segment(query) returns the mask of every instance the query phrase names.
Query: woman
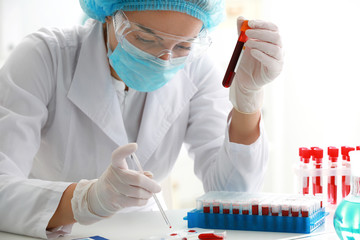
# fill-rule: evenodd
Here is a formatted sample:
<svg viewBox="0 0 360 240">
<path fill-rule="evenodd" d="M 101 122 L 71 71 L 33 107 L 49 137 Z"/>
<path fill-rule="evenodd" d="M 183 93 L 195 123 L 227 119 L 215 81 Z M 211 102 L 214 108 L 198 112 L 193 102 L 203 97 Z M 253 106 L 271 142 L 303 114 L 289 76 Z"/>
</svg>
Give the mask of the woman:
<svg viewBox="0 0 360 240">
<path fill-rule="evenodd" d="M 152 209 L 157 209 L 151 198 L 152 194 L 160 192 L 159 182 L 169 174 L 184 142 L 195 163 L 195 173 L 203 183 L 205 190 L 257 191 L 261 185 L 267 161 L 267 147 L 261 120 L 262 86 L 276 78 L 282 67 L 281 41 L 276 26 L 265 21 L 249 21 L 250 30 L 245 31 L 249 39 L 230 91 L 230 103 L 227 91 L 221 86 L 222 74 L 204 52 L 211 43 L 207 32 L 220 23 L 224 15 L 224 2 L 220 0 L 183 0 L 134 2 L 123 0 L 79 0 L 83 9 L 92 19 L 83 26 L 77 26 L 71 29 L 43 29 L 26 37 L 13 52 L 0 71 L 0 215 L 7 216 L 7 221 L 0 223 L 0 230 L 44 238 L 56 237 L 70 232 L 73 223 L 90 224 L 119 212 Z M 139 173 L 133 161 L 127 157 L 135 152 L 146 174 Z M 237 24 L 240 29 L 243 19 L 239 18 Z M 231 102 L 234 109 L 228 108 Z"/>
</svg>

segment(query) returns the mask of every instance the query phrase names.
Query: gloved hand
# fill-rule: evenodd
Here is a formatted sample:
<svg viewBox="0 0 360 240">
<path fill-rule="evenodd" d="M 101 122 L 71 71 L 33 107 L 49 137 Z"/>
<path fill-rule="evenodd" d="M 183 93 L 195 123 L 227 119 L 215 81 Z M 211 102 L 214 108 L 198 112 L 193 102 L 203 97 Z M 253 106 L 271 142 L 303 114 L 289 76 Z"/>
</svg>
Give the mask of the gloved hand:
<svg viewBox="0 0 360 240">
<path fill-rule="evenodd" d="M 112 154 L 112 163 L 99 178 L 91 181 L 83 180 L 79 182 L 74 192 L 74 195 L 72 201 L 72 207 L 75 220 L 82 224 L 89 224 L 98 221 L 103 217 L 107 217 L 112 215 L 122 208 L 133 206 L 141 206 L 146 204 L 148 199 L 152 197 L 152 193 L 157 193 L 161 191 L 161 186 L 151 179 L 151 173 L 146 173 L 144 174 L 133 170 L 129 170 L 125 158 L 137 150 L 137 143 L 130 143 L 116 149 Z"/>
<path fill-rule="evenodd" d="M 247 23 L 251 29 L 246 30 L 245 34 L 247 35 L 248 39 L 244 46 L 246 47 L 243 51 L 241 60 L 236 72 L 232 85 L 230 87 L 230 100 L 237 111 L 244 113 L 253 113 L 257 111 L 261 108 L 263 95 L 262 87 L 266 84 L 274 80 L 281 72 L 283 64 L 283 58 L 281 38 L 280 37 L 277 26 L 272 23 L 258 20 L 251 20 Z M 239 32 L 244 19 L 245 18 L 239 17 L 237 21 L 238 29 Z"/>
</svg>

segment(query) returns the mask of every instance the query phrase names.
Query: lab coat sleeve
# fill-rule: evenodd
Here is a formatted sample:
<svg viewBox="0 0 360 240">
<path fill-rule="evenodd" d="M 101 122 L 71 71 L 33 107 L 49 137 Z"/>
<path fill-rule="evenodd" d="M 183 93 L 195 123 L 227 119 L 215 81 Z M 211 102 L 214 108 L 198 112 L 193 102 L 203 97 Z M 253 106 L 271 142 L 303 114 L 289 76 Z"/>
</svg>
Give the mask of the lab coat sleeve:
<svg viewBox="0 0 360 240">
<path fill-rule="evenodd" d="M 222 190 L 233 191 L 259 191 L 262 185 L 268 160 L 268 149 L 262 119 L 260 122 L 260 136 L 255 142 L 249 145 L 238 144 L 229 141 L 228 126 L 228 115 L 232 108 L 231 104 L 228 98 L 228 91 L 221 86 L 222 74 L 208 58 L 203 58 L 198 64 L 193 66 L 189 73 L 192 78 L 199 79 L 194 81 L 198 87 L 198 91 L 191 101 L 189 122 L 185 140 L 186 146 L 190 155 L 194 160 L 194 170 L 196 175 L 202 182 L 205 191 L 218 191 Z M 190 73 L 194 73 L 193 77 Z"/>
<path fill-rule="evenodd" d="M 46 226 L 55 211 L 63 193 L 70 183 L 46 181 L 28 178 L 32 165 L 34 157 L 39 147 L 41 139 L 41 131 L 46 123 L 48 114 L 47 106 L 54 90 L 54 76 L 56 61 L 50 45 L 41 40 L 41 33 L 27 37 L 12 53 L 0 71 L 0 215 L 3 219 L 0 223 L 0 230 L 34 237 L 47 238 L 46 231 Z M 69 227 L 58 229 L 59 235 L 69 231 Z M 48 234 L 52 236 L 56 235 L 54 231 Z"/>
</svg>

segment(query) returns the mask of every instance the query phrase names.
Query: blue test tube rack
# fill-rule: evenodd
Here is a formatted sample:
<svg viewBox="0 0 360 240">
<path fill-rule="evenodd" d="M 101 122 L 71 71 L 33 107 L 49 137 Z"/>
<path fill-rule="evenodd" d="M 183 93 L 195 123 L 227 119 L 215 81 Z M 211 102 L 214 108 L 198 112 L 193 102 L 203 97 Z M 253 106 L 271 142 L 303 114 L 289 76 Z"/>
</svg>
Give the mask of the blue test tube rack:
<svg viewBox="0 0 360 240">
<path fill-rule="evenodd" d="M 324 207 L 320 207 L 313 211 L 309 216 L 300 214 L 295 216 L 290 215 L 288 216 L 280 216 L 266 215 L 262 215 L 261 210 L 258 215 L 252 215 L 251 211 L 247 215 L 242 214 L 240 209 L 239 214 L 234 214 L 234 211 L 223 211 L 222 205 L 220 202 L 220 210 L 218 212 L 219 201 L 216 201 L 216 211 L 204 212 L 202 203 L 200 209 L 194 209 L 188 213 L 184 220 L 187 220 L 188 224 L 188 228 L 224 229 L 233 230 L 263 231 L 280 232 L 303 233 L 310 233 L 325 223 L 325 218 L 328 214 Z M 205 206 L 212 208 L 213 204 L 211 204 Z M 209 194 L 214 196 L 214 191 Z M 242 197 L 246 196 L 246 194 L 242 193 Z M 211 199 L 208 203 L 213 201 Z M 260 204 L 261 206 L 261 200 L 259 200 Z M 274 194 L 270 195 L 274 197 Z"/>
</svg>

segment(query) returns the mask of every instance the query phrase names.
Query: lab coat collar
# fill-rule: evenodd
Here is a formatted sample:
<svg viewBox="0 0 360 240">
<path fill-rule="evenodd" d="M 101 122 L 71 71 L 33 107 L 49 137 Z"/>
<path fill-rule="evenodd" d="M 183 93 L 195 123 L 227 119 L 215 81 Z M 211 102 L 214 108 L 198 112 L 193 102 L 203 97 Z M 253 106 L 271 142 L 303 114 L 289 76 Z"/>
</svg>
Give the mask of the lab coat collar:
<svg viewBox="0 0 360 240">
<path fill-rule="evenodd" d="M 86 23 L 92 25 L 88 36 L 85 36 L 80 51 L 76 68 L 70 88 L 67 96 L 71 101 L 93 121 L 101 128 L 103 132 L 107 135 L 119 146 L 127 143 L 128 141 L 123 121 L 119 104 L 115 90 L 113 86 L 105 47 L 103 39 L 103 32 L 102 23 L 95 21 Z"/>
<path fill-rule="evenodd" d="M 86 40 L 83 42 L 73 80 L 67 97 L 92 120 L 119 146 L 126 144 L 128 141 L 119 104 L 115 90 L 113 86 L 107 58 L 106 50 L 103 40 L 103 31 L 101 23 L 96 23 Z M 179 72 L 173 79 L 160 89 L 147 94 L 143 115 L 137 139 L 138 148 L 137 155 L 143 165 L 146 163 L 157 148 L 172 124 L 197 90 L 196 86 L 188 77 L 184 77 L 185 72 Z M 178 76 L 182 74 L 181 80 Z"/>
</svg>

